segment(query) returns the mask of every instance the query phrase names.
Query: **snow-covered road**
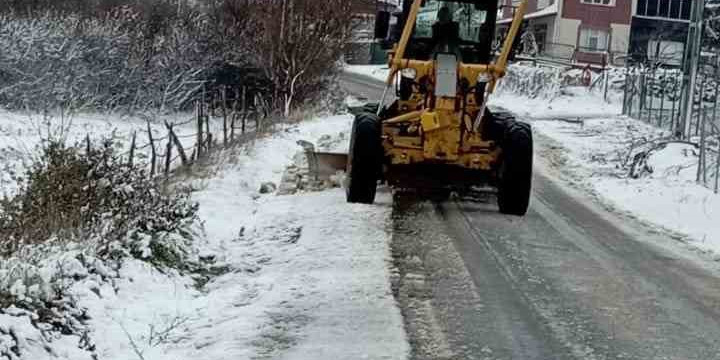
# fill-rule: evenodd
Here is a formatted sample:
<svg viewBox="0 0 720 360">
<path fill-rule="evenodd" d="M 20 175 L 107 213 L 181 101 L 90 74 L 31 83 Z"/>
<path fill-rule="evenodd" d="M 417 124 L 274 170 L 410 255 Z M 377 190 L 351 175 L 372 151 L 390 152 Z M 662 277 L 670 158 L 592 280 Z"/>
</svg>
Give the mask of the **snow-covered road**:
<svg viewBox="0 0 720 360">
<path fill-rule="evenodd" d="M 553 151 L 541 153 L 569 184 L 593 194 L 607 208 L 634 218 L 686 242 L 687 247 L 708 253 L 709 258 L 720 258 L 720 195 L 695 182 L 698 158 L 696 149 L 689 145 L 673 144 L 653 154 L 649 160 L 651 172 L 638 179 L 629 178 L 625 157 L 634 155 L 633 146 L 642 148 L 642 140 L 653 141 L 670 135 L 647 123 L 620 115 L 622 94 L 611 92 L 607 101 L 598 93 L 590 93 L 585 88 L 571 87 L 564 89 L 561 96 L 539 94 L 534 98 L 503 91 L 501 86 L 499 92 L 491 97 L 490 106 L 512 111 L 520 119 L 532 123 L 535 134 L 550 144 Z M 360 75 L 344 80 L 354 82 L 353 90 L 367 92 L 362 95 L 372 101 L 379 97 L 377 89 L 372 94 L 368 94 L 387 78 L 388 68 L 382 65 L 348 66 L 348 73 Z"/>
<path fill-rule="evenodd" d="M 628 176 L 620 161 L 631 139 L 656 136 L 650 126 L 618 115 L 618 107 L 580 89 L 569 89 L 561 98 L 528 98 L 502 92 L 493 96 L 492 106 L 509 109 L 533 124 L 537 148 L 533 194 L 528 214 L 521 218 L 499 214 L 492 195 L 473 199 L 456 198 L 449 201 L 429 201 L 411 196 L 395 198 L 393 251 L 399 276 L 394 278 L 415 358 L 422 359 L 650 359 L 720 359 L 717 341 L 720 336 L 720 281 L 720 267 L 713 258 L 697 252 L 719 242 L 693 239 L 683 243 L 662 228 L 669 224 L 694 224 L 701 232 L 713 233 L 713 205 L 702 212 L 703 202 L 716 202 L 718 196 L 691 181 L 682 171 L 696 154 L 673 145 L 651 156 L 648 163 L 657 171 L 637 179 Z"/>
</svg>

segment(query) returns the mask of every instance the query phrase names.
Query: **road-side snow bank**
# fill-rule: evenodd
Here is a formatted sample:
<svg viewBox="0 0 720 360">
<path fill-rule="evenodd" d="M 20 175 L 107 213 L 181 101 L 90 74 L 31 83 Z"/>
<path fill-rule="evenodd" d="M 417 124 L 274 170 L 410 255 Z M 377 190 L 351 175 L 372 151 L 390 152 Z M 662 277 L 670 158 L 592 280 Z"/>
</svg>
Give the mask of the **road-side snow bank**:
<svg viewBox="0 0 720 360">
<path fill-rule="evenodd" d="M 205 295 L 196 299 L 193 306 L 198 312 L 187 326 L 187 340 L 166 349 L 173 359 L 200 357 L 205 359 L 250 358 L 330 359 L 348 358 L 403 359 L 408 351 L 400 315 L 389 288 L 387 264 L 389 235 L 385 229 L 391 210 L 389 194 L 380 194 L 378 204 L 371 206 L 346 204 L 341 189 L 287 196 L 259 195 L 257 190 L 265 181 L 279 183 L 286 165 L 290 164 L 299 147 L 296 141 L 305 140 L 320 144 L 324 150 L 346 151 L 351 116 L 337 116 L 304 123 L 238 150 L 231 156 L 224 157 L 216 177 L 207 181 L 195 197 L 199 202 L 201 216 L 206 222 L 208 243 L 205 251 L 217 259 L 218 265 L 227 267 L 228 271 L 210 282 L 204 289 Z M 327 135 L 344 141 L 322 141 Z"/>
<path fill-rule="evenodd" d="M 128 259 L 108 276 L 92 275 L 70 284 L 74 308 L 81 309 L 83 336 L 59 336 L 49 340 L 32 322 L 36 314 L 12 316 L 12 308 L 0 309 L 0 351 L 11 355 L 12 360 L 31 360 L 47 357 L 71 360 L 96 358 L 105 359 L 276 359 L 406 359 L 409 350 L 399 310 L 395 304 L 389 285 L 389 223 L 391 212 L 391 195 L 381 190 L 376 205 L 346 204 L 342 189 L 283 196 L 259 193 L 260 186 L 267 182 L 279 183 L 284 170 L 298 150 L 297 140 L 308 140 L 327 150 L 344 151 L 347 147 L 351 116 L 335 116 L 288 127 L 274 135 L 219 153 L 204 179 L 191 181 L 205 231 L 196 243 L 200 258 L 212 264 L 201 274 L 161 271 L 144 262 Z"/>
<path fill-rule="evenodd" d="M 330 191 L 286 196 L 269 196 L 257 199 L 255 205 L 217 208 L 203 207 L 215 211 L 229 212 L 232 219 L 208 234 L 218 248 L 218 259 L 231 270 L 210 282 L 205 289 L 207 294 L 197 299 L 192 306 L 199 310 L 194 320 L 187 325 L 188 340 L 166 350 L 172 359 L 225 359 L 274 358 L 297 359 L 404 359 L 407 352 L 401 318 L 390 290 L 386 266 L 389 259 L 386 223 L 390 220 L 390 194 L 380 194 L 379 203 L 373 206 L 351 205 L 345 203 L 343 190 L 335 189 Z M 216 188 L 211 182 L 207 191 L 229 198 L 231 194 L 223 184 Z"/>
<path fill-rule="evenodd" d="M 31 327 L 23 326 L 20 330 L 10 326 L 0 331 L 9 336 L 0 340 L 0 358 L 15 359 L 36 358 L 38 344 L 51 356 L 63 358 L 69 343 L 75 343 L 75 360 L 97 356 L 93 342 L 91 320 L 106 318 L 101 314 L 88 314 L 87 309 L 97 300 L 101 301 L 114 293 L 113 285 L 126 279 L 118 272 L 136 259 L 155 264 L 167 274 L 177 269 L 190 270 L 199 264 L 193 244 L 201 229 L 195 206 L 189 199 L 190 192 L 182 189 L 169 193 L 164 183 L 148 180 L 141 167 L 128 164 L 113 153 L 111 144 L 83 149 L 67 148 L 54 144 L 45 148 L 40 162 L 33 163 L 15 196 L 3 199 L 0 208 L 0 314 L 12 314 L 18 324 L 28 324 L 20 318 L 30 320 Z"/>
<path fill-rule="evenodd" d="M 535 131 L 553 140 L 553 145 L 545 146 L 542 155 L 568 175 L 568 179 L 598 195 L 607 205 L 662 228 L 676 232 L 675 237 L 684 238 L 695 248 L 713 251 L 720 259 L 720 196 L 695 182 L 696 170 L 698 159 L 697 149 L 690 144 L 670 143 L 650 153 L 646 161 L 647 168 L 631 172 L 635 156 L 648 141 L 665 138 L 669 135 L 643 122 L 625 117 L 606 118 L 586 118 L 573 121 L 551 120 L 537 120 L 532 123 Z"/>
<path fill-rule="evenodd" d="M 18 297 L 47 297 L 54 301 L 66 301 L 66 316 L 58 316 L 52 332 L 37 319 L 47 315 L 18 309 L 6 303 L 17 299 L 0 300 L 0 343 L 0 356 L 15 360 L 31 360 L 46 358 L 76 360 L 96 358 L 113 360 L 138 359 L 313 359 L 405 359 L 409 351 L 399 310 L 395 304 L 389 285 L 389 226 L 392 196 L 381 190 L 376 206 L 346 204 L 342 189 L 283 196 L 259 193 L 260 186 L 269 182 L 279 184 L 284 170 L 299 150 L 298 140 L 313 141 L 321 150 L 346 151 L 352 117 L 344 115 L 313 120 L 285 128 L 272 135 L 215 154 L 213 164 L 196 169 L 207 177 L 188 181 L 195 190 L 192 197 L 200 206 L 199 215 L 204 225 L 204 233 L 196 236 L 197 257 L 208 266 L 182 272 L 157 268 L 141 260 L 121 259 L 116 266 L 106 267 L 79 249 L 58 248 L 40 257 L 44 262 L 30 271 L 19 262 L 7 265 L 0 273 Z M 14 285 L 13 277 L 38 277 L 38 286 Z M 61 335 L 61 330 L 71 326 L 73 335 Z M 56 289 L 63 289 L 63 299 L 54 298 Z"/>
</svg>

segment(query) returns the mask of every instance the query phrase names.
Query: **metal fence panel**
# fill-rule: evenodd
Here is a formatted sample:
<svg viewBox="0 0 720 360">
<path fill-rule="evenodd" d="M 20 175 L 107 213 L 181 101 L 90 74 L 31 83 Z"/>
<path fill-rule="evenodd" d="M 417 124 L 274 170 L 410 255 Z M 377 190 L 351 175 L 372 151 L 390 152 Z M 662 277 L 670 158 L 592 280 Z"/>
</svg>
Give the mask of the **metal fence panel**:
<svg viewBox="0 0 720 360">
<path fill-rule="evenodd" d="M 720 191 L 720 143 L 720 117 L 718 93 L 720 86 L 720 68 L 711 64 L 702 64 L 692 92 L 692 112 L 689 118 L 689 134 L 684 133 L 685 124 L 682 118 L 682 96 L 688 89 L 688 82 L 683 81 L 683 73 L 677 69 L 649 68 L 640 66 L 626 68 L 622 109 L 623 114 L 643 121 L 668 131 L 676 137 L 688 137 L 688 141 L 697 144 L 699 152 L 698 161 L 697 181 L 716 192 Z"/>
</svg>

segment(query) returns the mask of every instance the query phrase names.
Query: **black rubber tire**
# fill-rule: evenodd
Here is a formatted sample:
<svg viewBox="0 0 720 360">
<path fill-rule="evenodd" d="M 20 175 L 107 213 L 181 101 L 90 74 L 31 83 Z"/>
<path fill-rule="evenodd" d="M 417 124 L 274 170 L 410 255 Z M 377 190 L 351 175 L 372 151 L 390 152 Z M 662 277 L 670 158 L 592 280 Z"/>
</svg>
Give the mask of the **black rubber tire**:
<svg viewBox="0 0 720 360">
<path fill-rule="evenodd" d="M 381 126 L 379 118 L 375 114 L 369 113 L 361 113 L 356 116 L 353 124 L 348 157 L 347 173 L 346 196 L 347 202 L 354 203 L 372 204 L 375 199 L 377 184 L 381 174 L 382 164 Z"/>
<path fill-rule="evenodd" d="M 525 215 L 528 209 L 531 195 L 533 160 L 533 144 L 532 131 L 529 124 L 513 120 L 508 120 L 502 145 L 502 160 L 498 175 L 498 193 L 497 197 L 500 213 L 521 216 Z"/>
<path fill-rule="evenodd" d="M 486 107 L 484 118 L 482 124 L 482 133 L 483 139 L 493 141 L 500 143 L 503 141 L 508 124 L 515 121 L 514 116 L 510 113 L 502 111 L 492 112 Z"/>
</svg>

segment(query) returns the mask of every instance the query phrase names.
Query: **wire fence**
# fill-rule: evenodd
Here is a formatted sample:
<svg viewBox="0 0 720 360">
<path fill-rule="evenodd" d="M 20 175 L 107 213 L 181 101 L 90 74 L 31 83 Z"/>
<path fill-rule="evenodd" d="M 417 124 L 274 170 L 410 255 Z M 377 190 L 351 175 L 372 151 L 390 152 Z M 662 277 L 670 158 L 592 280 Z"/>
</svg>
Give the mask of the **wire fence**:
<svg viewBox="0 0 720 360">
<path fill-rule="evenodd" d="M 166 177 L 176 168 L 192 165 L 218 146 L 226 146 L 232 143 L 240 137 L 258 133 L 264 130 L 268 112 L 262 110 L 263 104 L 256 99 L 249 101 L 246 95 L 247 91 L 238 92 L 234 98 L 229 98 L 227 88 L 222 86 L 217 93 L 207 94 L 202 99 L 194 103 L 194 113 L 192 117 L 185 121 L 173 123 L 165 121 L 163 125 L 166 132 L 165 136 L 157 137 L 150 119 L 146 120 L 146 125 L 145 129 L 133 131 L 131 139 L 129 149 L 120 155 L 127 158 L 128 163 L 133 164 L 141 157 L 146 158 L 150 176 L 154 177 L 161 175 Z M 178 134 L 177 129 L 195 123 L 195 131 L 190 133 Z M 141 137 L 146 139 L 143 143 L 139 143 Z M 90 144 L 89 135 L 86 140 Z"/>
<path fill-rule="evenodd" d="M 682 72 L 677 69 L 645 68 L 641 67 L 626 68 L 622 110 L 623 114 L 641 120 L 668 131 L 675 138 L 684 138 L 697 146 L 698 152 L 698 160 L 697 181 L 716 192 L 720 192 L 720 125 L 720 118 L 718 90 L 720 90 L 720 67 L 707 63 L 701 65 L 691 97 L 692 109 L 685 122 L 683 96 L 689 88 Z"/>
</svg>

